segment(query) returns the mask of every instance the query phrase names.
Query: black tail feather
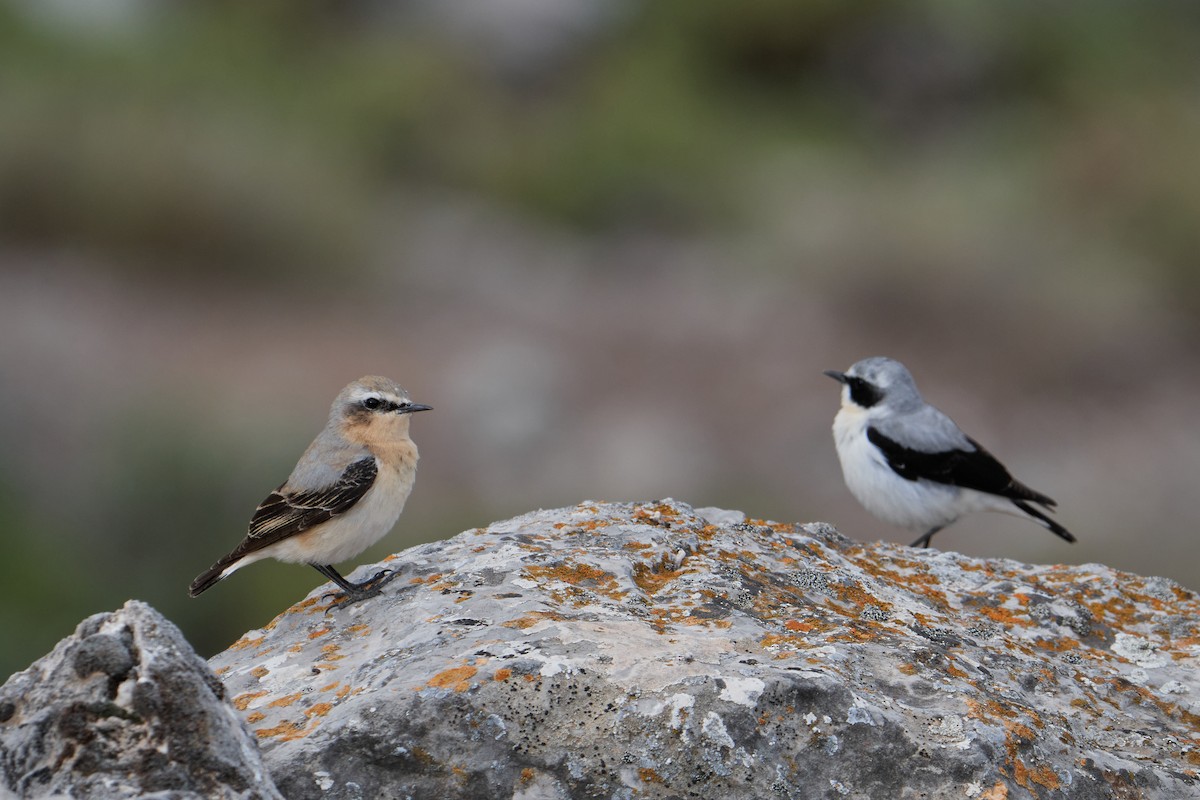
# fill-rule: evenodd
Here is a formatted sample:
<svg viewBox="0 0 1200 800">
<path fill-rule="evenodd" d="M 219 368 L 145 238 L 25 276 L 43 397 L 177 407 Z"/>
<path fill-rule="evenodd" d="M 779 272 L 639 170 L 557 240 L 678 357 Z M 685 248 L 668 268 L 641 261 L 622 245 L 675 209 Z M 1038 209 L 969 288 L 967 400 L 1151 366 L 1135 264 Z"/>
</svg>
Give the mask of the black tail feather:
<svg viewBox="0 0 1200 800">
<path fill-rule="evenodd" d="M 1021 510 L 1032 517 L 1049 530 L 1068 542 L 1074 543 L 1077 539 L 1067 529 L 1027 502 L 1012 498 L 1013 503 Z M 1048 502 L 1043 504 L 1048 507 L 1054 505 L 1053 501 L 1045 498 Z"/>
<path fill-rule="evenodd" d="M 222 559 L 197 577 L 189 586 L 188 592 L 191 597 L 195 597 L 210 588 L 222 579 L 222 573 L 229 566 L 229 562 Z"/>
</svg>

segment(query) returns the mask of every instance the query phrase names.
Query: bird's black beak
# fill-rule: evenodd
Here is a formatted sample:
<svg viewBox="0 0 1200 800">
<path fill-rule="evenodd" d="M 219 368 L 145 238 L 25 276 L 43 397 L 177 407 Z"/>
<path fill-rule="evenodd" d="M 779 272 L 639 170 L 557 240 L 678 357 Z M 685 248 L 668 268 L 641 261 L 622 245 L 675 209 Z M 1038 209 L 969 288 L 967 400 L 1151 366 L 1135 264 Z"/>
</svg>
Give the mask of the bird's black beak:
<svg viewBox="0 0 1200 800">
<path fill-rule="evenodd" d="M 397 409 L 397 413 L 408 414 L 423 411 L 432 410 L 432 406 L 414 403 L 407 404 L 409 405 L 402 406 Z"/>
<path fill-rule="evenodd" d="M 844 373 L 832 370 L 825 370 L 823 374 L 843 384 L 847 384 L 847 377 Z"/>
</svg>

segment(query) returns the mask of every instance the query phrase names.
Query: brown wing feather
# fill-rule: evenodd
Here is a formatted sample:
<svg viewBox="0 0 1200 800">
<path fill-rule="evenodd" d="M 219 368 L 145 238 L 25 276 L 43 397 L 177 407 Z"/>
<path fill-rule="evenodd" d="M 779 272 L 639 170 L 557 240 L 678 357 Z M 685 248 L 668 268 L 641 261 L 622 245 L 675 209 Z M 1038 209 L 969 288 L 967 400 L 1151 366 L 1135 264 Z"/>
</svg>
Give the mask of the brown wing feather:
<svg viewBox="0 0 1200 800">
<path fill-rule="evenodd" d="M 270 494 L 257 508 L 250 522 L 245 544 L 249 552 L 297 534 L 348 510 L 362 498 L 374 483 L 378 473 L 375 458 L 367 457 L 350 464 L 334 484 L 326 489 L 298 492 L 281 493 L 279 489 Z"/>
<path fill-rule="evenodd" d="M 363 497 L 373 484 L 378 474 L 376 462 L 372 456 L 351 463 L 335 483 L 328 488 L 310 491 L 282 493 L 282 486 L 261 502 L 251 520 L 247 536 L 232 552 L 222 558 L 193 582 L 190 592 L 194 597 L 216 582 L 223 569 L 246 555 L 304 531 L 350 509 Z"/>
</svg>

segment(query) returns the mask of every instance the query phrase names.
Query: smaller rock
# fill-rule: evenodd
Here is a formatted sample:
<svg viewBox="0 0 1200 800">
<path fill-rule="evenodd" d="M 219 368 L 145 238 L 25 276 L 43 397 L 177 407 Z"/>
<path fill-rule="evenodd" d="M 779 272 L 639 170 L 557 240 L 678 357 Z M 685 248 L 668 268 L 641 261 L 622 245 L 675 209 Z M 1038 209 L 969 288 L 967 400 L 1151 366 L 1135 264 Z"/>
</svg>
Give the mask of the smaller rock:
<svg viewBox="0 0 1200 800">
<path fill-rule="evenodd" d="M 0 797 L 58 795 L 81 799 L 143 797 L 160 793 L 175 800 L 194 797 L 281 798 L 262 765 L 256 742 L 226 699 L 222 684 L 173 625 L 145 603 L 131 601 L 118 611 L 91 616 L 47 655 L 0 686 Z"/>
</svg>

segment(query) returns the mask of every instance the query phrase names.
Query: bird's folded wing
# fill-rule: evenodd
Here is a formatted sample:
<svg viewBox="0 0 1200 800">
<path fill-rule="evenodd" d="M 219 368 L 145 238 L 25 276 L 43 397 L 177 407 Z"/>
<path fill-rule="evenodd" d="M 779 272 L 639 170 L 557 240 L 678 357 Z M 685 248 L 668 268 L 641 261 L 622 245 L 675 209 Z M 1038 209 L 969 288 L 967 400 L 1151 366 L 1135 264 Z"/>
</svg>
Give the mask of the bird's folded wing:
<svg viewBox="0 0 1200 800">
<path fill-rule="evenodd" d="M 238 556 L 257 550 L 302 532 L 348 510 L 356 504 L 374 484 L 378 472 L 375 457 L 367 457 L 351 463 L 335 483 L 326 488 L 299 492 L 285 490 L 283 485 L 260 503 L 251 520 L 247 536 L 238 549 Z"/>
<path fill-rule="evenodd" d="M 907 447 L 881 433 L 876 427 L 867 427 L 868 440 L 882 452 L 892 470 L 902 477 L 914 481 L 921 479 L 980 491 L 1016 500 L 1027 500 L 1053 507 L 1054 501 L 1018 482 L 998 460 L 970 437 L 963 437 L 972 449 L 952 449 L 929 452 Z"/>
</svg>

